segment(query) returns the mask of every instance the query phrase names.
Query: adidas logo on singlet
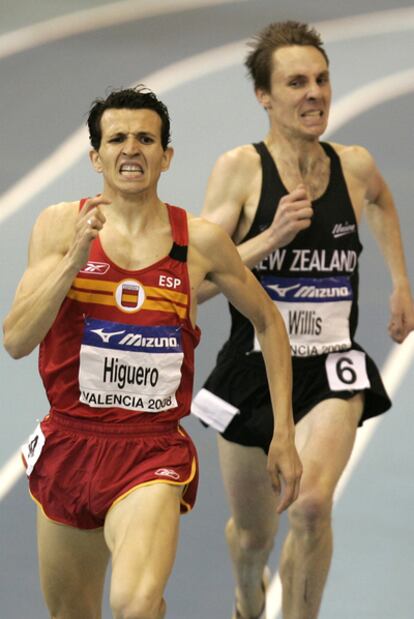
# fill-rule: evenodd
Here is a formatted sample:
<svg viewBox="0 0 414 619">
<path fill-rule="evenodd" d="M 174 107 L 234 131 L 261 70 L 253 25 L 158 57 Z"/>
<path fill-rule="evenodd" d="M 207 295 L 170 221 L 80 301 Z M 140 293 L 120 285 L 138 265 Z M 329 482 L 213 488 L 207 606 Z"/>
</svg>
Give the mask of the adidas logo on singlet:
<svg viewBox="0 0 414 619">
<path fill-rule="evenodd" d="M 332 234 L 334 238 L 339 238 L 350 234 L 354 232 L 356 227 L 355 224 L 349 224 L 346 221 L 344 225 L 340 223 L 335 225 L 332 230 Z"/>
</svg>

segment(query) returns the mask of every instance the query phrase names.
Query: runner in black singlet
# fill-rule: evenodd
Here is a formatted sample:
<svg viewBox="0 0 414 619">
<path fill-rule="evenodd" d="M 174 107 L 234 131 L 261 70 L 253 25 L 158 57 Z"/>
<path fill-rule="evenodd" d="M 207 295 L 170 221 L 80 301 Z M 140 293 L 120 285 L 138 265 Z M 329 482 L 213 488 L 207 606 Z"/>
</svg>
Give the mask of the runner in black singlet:
<svg viewBox="0 0 414 619">
<path fill-rule="evenodd" d="M 270 130 L 262 142 L 233 149 L 218 158 L 209 182 L 203 216 L 225 227 L 237 245 L 241 256 L 281 311 L 290 339 L 293 368 L 293 402 L 297 444 L 304 468 L 299 498 L 289 509 L 290 530 L 282 552 L 280 570 L 283 589 L 283 619 L 313 619 L 317 617 L 332 554 L 331 509 L 335 488 L 350 456 L 358 426 L 368 418 L 386 411 L 391 405 L 374 362 L 354 340 L 358 316 L 358 259 L 362 248 L 357 231 L 363 209 L 383 252 L 393 281 L 389 333 L 394 340 L 401 343 L 414 326 L 413 304 L 402 248 L 398 218 L 390 192 L 370 153 L 362 147 L 320 142 L 320 137 L 326 129 L 331 99 L 328 59 L 318 33 L 304 24 L 285 22 L 271 24 L 254 38 L 246 63 L 260 104 L 268 114 Z M 193 412 L 205 422 L 220 430 L 219 449 L 222 472 L 232 512 L 226 532 L 236 580 L 235 619 L 264 618 L 263 574 L 278 525 L 272 489 L 266 471 L 268 446 L 275 433 L 262 357 L 253 328 L 231 307 L 231 335 L 219 354 L 217 364 L 193 402 Z M 214 285 L 203 287 L 200 302 L 216 294 Z"/>
</svg>

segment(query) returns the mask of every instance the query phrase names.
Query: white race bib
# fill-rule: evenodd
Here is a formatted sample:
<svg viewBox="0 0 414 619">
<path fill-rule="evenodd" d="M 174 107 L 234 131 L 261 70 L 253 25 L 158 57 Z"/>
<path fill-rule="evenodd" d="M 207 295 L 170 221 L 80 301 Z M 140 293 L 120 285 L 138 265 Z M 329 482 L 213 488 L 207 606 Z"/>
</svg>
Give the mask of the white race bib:
<svg viewBox="0 0 414 619">
<path fill-rule="evenodd" d="M 26 465 L 26 473 L 29 477 L 36 463 L 40 456 L 45 442 L 45 437 L 42 431 L 41 427 L 39 422 L 34 432 L 31 434 L 26 443 L 22 445 L 21 449 Z"/>
<path fill-rule="evenodd" d="M 366 389 L 370 387 L 370 382 L 367 374 L 366 365 L 366 357 L 364 352 L 356 350 L 351 350 L 341 353 L 333 353 L 328 355 L 325 362 L 327 377 L 331 391 L 358 390 Z"/>
<path fill-rule="evenodd" d="M 235 415 L 240 413 L 239 409 L 224 400 L 206 389 L 202 388 L 193 399 L 191 407 L 191 413 L 205 423 L 220 432 L 224 431 L 230 423 Z"/>
<path fill-rule="evenodd" d="M 320 278 L 284 278 L 272 276 L 263 276 L 260 281 L 271 298 L 276 304 L 283 318 L 289 336 L 292 356 L 305 357 L 349 349 L 351 345 L 349 321 L 353 297 L 353 292 L 348 276 L 343 276 Z M 259 350 L 257 338 L 255 338 L 255 350 Z"/>
<path fill-rule="evenodd" d="M 130 410 L 156 413 L 177 406 L 176 393 L 181 381 L 181 369 L 183 358 L 181 327 L 159 326 L 139 326 L 93 319 L 87 319 L 85 323 L 84 333 L 80 353 L 79 385 L 80 391 L 80 401 L 92 407 L 116 407 Z"/>
</svg>

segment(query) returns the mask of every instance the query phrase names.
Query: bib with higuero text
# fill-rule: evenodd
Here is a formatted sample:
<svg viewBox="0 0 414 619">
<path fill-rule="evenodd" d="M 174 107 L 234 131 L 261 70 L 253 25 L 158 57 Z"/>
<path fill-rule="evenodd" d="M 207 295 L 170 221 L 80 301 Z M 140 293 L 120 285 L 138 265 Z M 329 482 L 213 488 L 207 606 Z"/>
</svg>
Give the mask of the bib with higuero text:
<svg viewBox="0 0 414 619">
<path fill-rule="evenodd" d="M 115 406 L 124 409 L 154 413 L 172 408 L 177 405 L 176 392 L 180 384 L 183 355 L 181 326 L 139 326 L 95 319 L 86 319 L 80 352 L 79 384 L 80 392 L 80 401 L 94 408 Z"/>
</svg>

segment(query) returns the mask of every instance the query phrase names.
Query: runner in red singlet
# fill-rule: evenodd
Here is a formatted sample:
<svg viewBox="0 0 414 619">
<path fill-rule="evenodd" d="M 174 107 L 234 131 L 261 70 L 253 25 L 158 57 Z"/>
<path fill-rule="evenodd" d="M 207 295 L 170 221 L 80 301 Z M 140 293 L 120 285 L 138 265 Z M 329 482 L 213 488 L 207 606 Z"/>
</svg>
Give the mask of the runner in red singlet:
<svg viewBox="0 0 414 619">
<path fill-rule="evenodd" d="M 102 593 L 109 556 L 112 562 L 110 601 L 116 619 L 160 619 L 165 616 L 164 590 L 175 559 L 180 511 L 192 509 L 197 485 L 197 461 L 194 445 L 179 423 L 189 412 L 193 386 L 194 350 L 200 335 L 196 322 L 197 290 L 207 276 L 254 325 L 266 361 L 276 416 L 269 468 L 281 511 L 297 497 L 301 466 L 295 449 L 291 401 L 291 372 L 288 339 L 280 315 L 249 271 L 244 267 L 230 238 L 218 227 L 159 200 L 157 186 L 161 173 L 169 169 L 173 151 L 169 144 L 169 111 L 152 92 L 142 87 L 113 92 L 106 99 L 94 101 L 88 120 L 92 149 L 89 155 L 94 169 L 103 176 L 103 194 L 90 199 L 57 204 L 46 209 L 37 219 L 30 243 L 29 262 L 4 325 L 5 347 L 14 358 L 24 357 L 39 345 L 39 368 L 51 408 L 23 449 L 31 493 L 38 506 L 38 537 L 41 586 L 51 616 L 55 619 L 96 619 L 101 616 Z"/>
</svg>

